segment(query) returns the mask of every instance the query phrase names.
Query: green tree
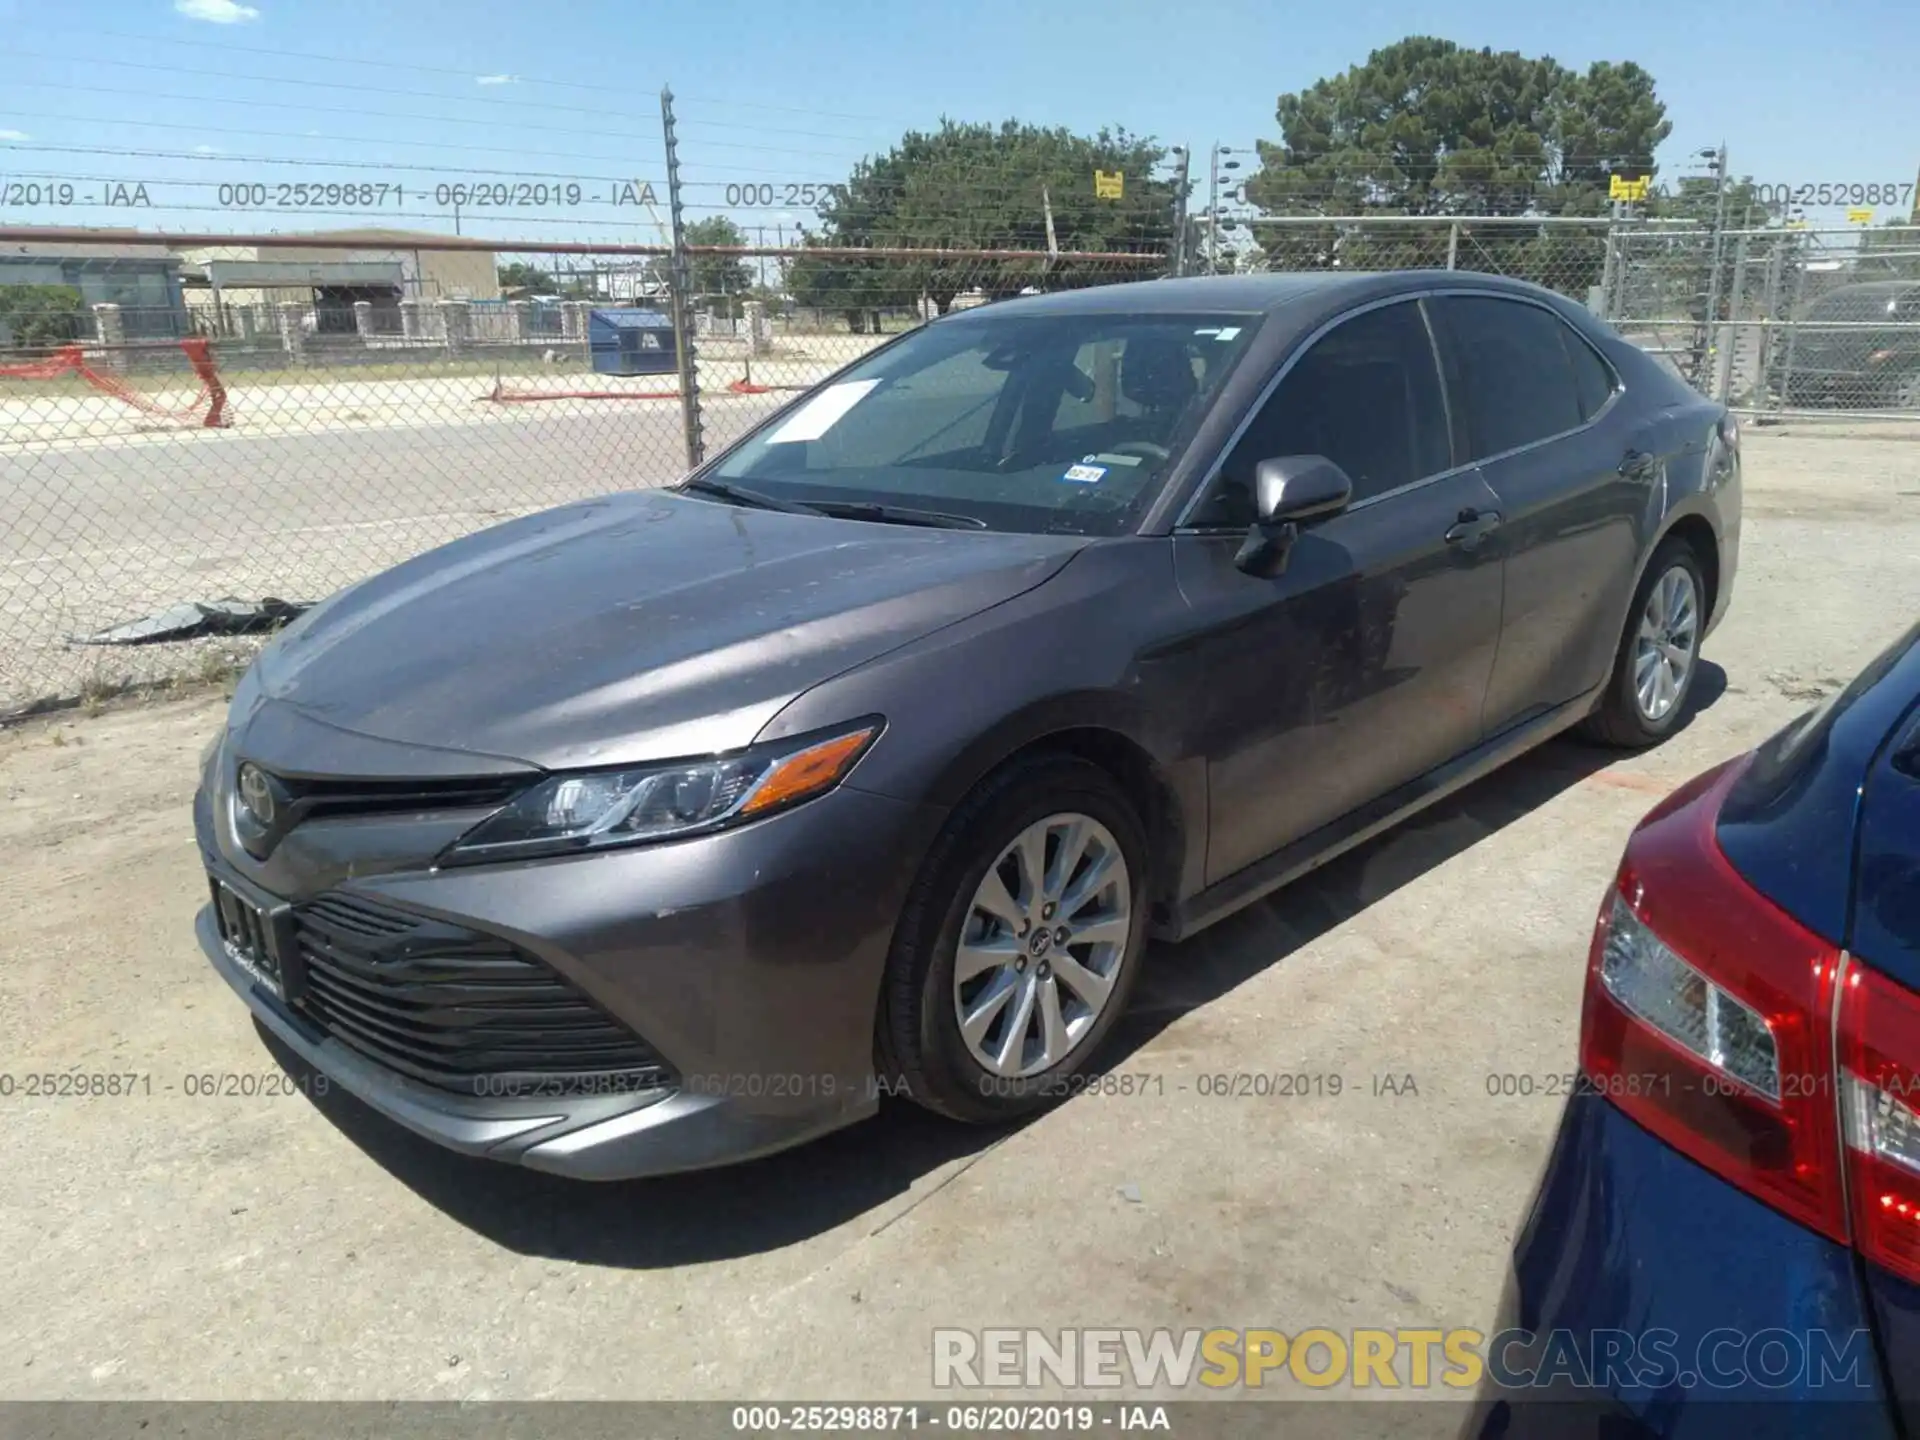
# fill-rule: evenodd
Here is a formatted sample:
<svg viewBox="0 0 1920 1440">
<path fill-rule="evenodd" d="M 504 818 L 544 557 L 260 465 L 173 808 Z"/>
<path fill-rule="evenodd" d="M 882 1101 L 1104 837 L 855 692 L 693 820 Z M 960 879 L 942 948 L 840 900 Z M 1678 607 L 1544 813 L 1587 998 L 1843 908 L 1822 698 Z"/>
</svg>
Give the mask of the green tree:
<svg viewBox="0 0 1920 1440">
<path fill-rule="evenodd" d="M 498 282 L 502 290 L 517 290 L 542 294 L 557 293 L 559 284 L 558 277 L 553 273 L 526 262 L 514 262 L 496 267 Z"/>
<path fill-rule="evenodd" d="M 79 339 L 86 326 L 82 296 L 77 288 L 59 285 L 0 285 L 0 329 L 11 336 L 10 347 L 25 350 L 49 349 Z"/>
<path fill-rule="evenodd" d="M 1604 258 L 1604 240 L 1542 229 L 1538 217 L 1605 215 L 1610 174 L 1652 175 L 1654 150 L 1671 130 L 1650 74 L 1634 63 L 1597 62 L 1581 75 L 1548 58 L 1468 48 L 1435 37 L 1410 37 L 1371 54 L 1365 63 L 1277 100 L 1281 141 L 1260 143 L 1262 167 L 1246 184 L 1247 199 L 1271 216 L 1513 216 L 1512 225 L 1478 225 L 1463 233 L 1457 264 L 1533 278 L 1578 295 L 1597 280 Z M 1361 224 L 1259 227 L 1269 266 L 1277 268 L 1383 268 L 1446 264 L 1447 228 Z"/>
<path fill-rule="evenodd" d="M 755 284 L 755 273 L 750 263 L 738 256 L 693 254 L 690 258 L 692 289 L 701 302 L 731 317 L 737 315 L 739 305 Z M 747 243 L 744 234 L 732 220 L 724 216 L 713 216 L 691 222 L 684 228 L 685 241 L 688 246 L 742 247 Z"/>
<path fill-rule="evenodd" d="M 889 152 L 863 159 L 820 207 L 821 229 L 804 240 L 818 247 L 1052 251 L 1061 258 L 1008 261 L 968 255 L 912 258 L 796 257 L 788 285 L 800 303 L 844 311 L 853 318 L 880 306 L 909 306 L 926 297 L 944 312 L 959 293 L 977 287 L 993 298 L 1033 287 L 1057 289 L 1152 273 L 1073 258 L 1073 252 L 1167 254 L 1172 239 L 1174 184 L 1151 173 L 1166 152 L 1156 143 L 1121 130 L 1102 130 L 1091 136 L 1008 121 L 996 126 L 943 119 L 937 130 L 908 132 Z M 1122 175 L 1120 197 L 1103 198 L 1095 192 L 1095 171 Z"/>
</svg>

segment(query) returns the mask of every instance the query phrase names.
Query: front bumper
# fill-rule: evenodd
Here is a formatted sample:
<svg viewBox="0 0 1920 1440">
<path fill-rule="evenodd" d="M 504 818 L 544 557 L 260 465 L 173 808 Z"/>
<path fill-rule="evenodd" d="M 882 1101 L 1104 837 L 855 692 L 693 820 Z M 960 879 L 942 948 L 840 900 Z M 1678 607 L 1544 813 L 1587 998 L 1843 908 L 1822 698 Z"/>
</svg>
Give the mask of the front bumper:
<svg viewBox="0 0 1920 1440">
<path fill-rule="evenodd" d="M 364 820 L 296 829 L 267 864 L 254 861 L 218 831 L 205 790 L 194 806 L 202 857 L 210 874 L 262 905 L 346 896 L 502 938 L 547 965 L 659 1053 L 674 1073 L 670 1086 L 633 1093 L 458 1093 L 399 1073 L 321 1028 L 310 1015 L 270 994 L 228 954 L 210 905 L 195 921 L 203 953 L 268 1029 L 306 1062 L 378 1112 L 449 1149 L 582 1179 L 628 1179 L 737 1162 L 795 1145 L 869 1115 L 878 1107 L 871 1042 L 879 983 L 904 895 L 940 817 L 916 806 L 843 787 L 793 811 L 733 830 L 681 842 L 515 864 L 364 874 L 341 853 L 356 846 L 379 852 L 384 826 Z"/>
<path fill-rule="evenodd" d="M 1825 1440 L 1896 1440 L 1897 1435 L 1851 1252 L 1751 1198 L 1650 1134 L 1601 1096 L 1582 1093 L 1569 1101 L 1537 1194 L 1516 1244 L 1490 1349 L 1503 1332 L 1524 1332 L 1506 1353 L 1502 1385 L 1488 1379 L 1462 1432 L 1463 1440 L 1527 1440 L 1531 1437 L 1643 1437 L 1647 1440 Z M 1844 1379 L 1812 1361 L 1768 1381 L 1754 1372 L 1778 1350 L 1745 1365 L 1748 1344 L 1784 1336 L 1812 1351 L 1815 1336 L 1857 1362 Z"/>
</svg>

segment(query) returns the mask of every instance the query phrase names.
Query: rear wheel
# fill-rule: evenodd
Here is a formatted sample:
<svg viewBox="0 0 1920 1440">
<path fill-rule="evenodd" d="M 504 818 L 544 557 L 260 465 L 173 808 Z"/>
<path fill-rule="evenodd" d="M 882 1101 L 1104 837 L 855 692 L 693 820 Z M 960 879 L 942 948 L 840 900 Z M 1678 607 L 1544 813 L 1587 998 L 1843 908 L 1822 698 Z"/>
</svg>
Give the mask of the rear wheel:
<svg viewBox="0 0 1920 1440">
<path fill-rule="evenodd" d="M 1657 549 L 1636 594 L 1612 674 L 1597 710 L 1580 727 L 1585 737 L 1610 745 L 1637 749 L 1659 742 L 1679 726 L 1694 682 L 1706 617 L 1706 592 L 1698 558 L 1686 541 L 1670 538 Z"/>
<path fill-rule="evenodd" d="M 936 845 L 904 910 L 886 972 L 879 1024 L 880 1067 L 918 1103 L 958 1119 L 981 1123 L 1009 1119 L 1040 1109 L 1066 1092 L 1065 1080 L 1082 1070 L 1125 1007 L 1136 977 L 1147 929 L 1147 851 L 1144 829 L 1123 790 L 1107 772 L 1084 760 L 1056 755 L 1019 762 L 991 778 L 958 808 Z"/>
</svg>

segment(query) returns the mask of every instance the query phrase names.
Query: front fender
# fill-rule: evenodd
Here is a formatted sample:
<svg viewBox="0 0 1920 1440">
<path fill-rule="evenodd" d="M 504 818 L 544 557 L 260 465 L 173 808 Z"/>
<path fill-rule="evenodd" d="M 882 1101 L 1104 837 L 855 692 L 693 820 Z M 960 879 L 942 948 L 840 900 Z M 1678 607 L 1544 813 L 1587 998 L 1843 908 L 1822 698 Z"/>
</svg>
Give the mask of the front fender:
<svg viewBox="0 0 1920 1440">
<path fill-rule="evenodd" d="M 1175 899 L 1200 887 L 1206 828 L 1206 766 L 1188 720 L 1190 674 L 1169 651 L 1166 638 L 1184 633 L 1188 608 L 1174 581 L 1170 540 L 1163 537 L 1131 537 L 1090 546 L 1040 587 L 814 687 L 789 703 L 760 733 L 763 740 L 799 734 L 861 714 L 885 715 L 888 729 L 847 782 L 885 796 L 950 809 L 988 773 L 1022 750 L 1067 733 L 1124 746 L 1150 779 L 1149 809 L 1164 807 L 1162 835 L 1178 836 L 1165 880 Z"/>
</svg>

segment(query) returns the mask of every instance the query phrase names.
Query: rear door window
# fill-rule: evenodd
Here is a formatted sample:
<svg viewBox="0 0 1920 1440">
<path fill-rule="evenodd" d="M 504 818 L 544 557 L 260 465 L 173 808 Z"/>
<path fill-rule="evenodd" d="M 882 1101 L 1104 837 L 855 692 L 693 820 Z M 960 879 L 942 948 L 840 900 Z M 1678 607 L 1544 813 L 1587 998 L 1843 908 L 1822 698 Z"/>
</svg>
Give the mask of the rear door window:
<svg viewBox="0 0 1920 1440">
<path fill-rule="evenodd" d="M 1562 325 L 1562 338 L 1573 368 L 1582 417 L 1590 421 L 1607 403 L 1618 383 L 1617 377 L 1608 363 L 1596 350 L 1570 327 Z"/>
<path fill-rule="evenodd" d="M 1588 417 L 1573 359 L 1562 336 L 1567 326 L 1545 308 L 1524 301 L 1475 296 L 1445 296 L 1437 301 L 1463 393 L 1457 398 L 1466 421 L 1471 459 L 1480 459 L 1527 446 L 1580 427 Z"/>
</svg>

